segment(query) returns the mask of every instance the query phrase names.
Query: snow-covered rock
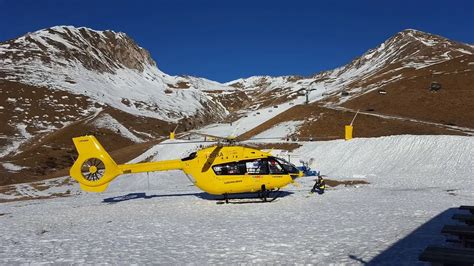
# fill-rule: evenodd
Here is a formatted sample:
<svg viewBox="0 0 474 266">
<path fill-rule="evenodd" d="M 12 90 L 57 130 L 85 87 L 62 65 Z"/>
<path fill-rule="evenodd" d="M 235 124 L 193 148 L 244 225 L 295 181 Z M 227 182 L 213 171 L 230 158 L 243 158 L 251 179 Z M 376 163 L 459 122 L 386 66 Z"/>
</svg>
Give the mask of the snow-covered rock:
<svg viewBox="0 0 474 266">
<path fill-rule="evenodd" d="M 0 71 L 7 80 L 17 81 L 31 85 L 63 90 L 79 95 L 84 95 L 96 101 L 135 115 L 145 116 L 159 119 L 165 121 L 175 122 L 183 118 L 211 113 L 218 117 L 224 116 L 227 112 L 226 108 L 209 96 L 205 91 L 222 90 L 236 90 L 234 88 L 206 79 L 182 76 L 170 76 L 159 70 L 147 51 L 139 46 L 129 37 L 125 33 L 109 31 L 98 31 L 83 27 L 77 28 L 70 26 L 58 26 L 31 33 L 0 44 Z"/>
</svg>

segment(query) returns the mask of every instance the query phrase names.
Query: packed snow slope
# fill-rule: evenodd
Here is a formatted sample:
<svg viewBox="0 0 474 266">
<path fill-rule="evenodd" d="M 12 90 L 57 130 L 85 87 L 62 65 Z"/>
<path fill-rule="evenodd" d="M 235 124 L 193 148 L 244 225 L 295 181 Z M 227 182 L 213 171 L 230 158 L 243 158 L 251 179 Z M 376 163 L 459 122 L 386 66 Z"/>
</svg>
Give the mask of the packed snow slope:
<svg viewBox="0 0 474 266">
<path fill-rule="evenodd" d="M 323 195 L 307 195 L 314 182 L 312 177 L 300 178 L 300 187 L 288 186 L 276 202 L 265 204 L 238 204 L 216 205 L 215 198 L 201 192 L 192 185 L 183 173 L 176 171 L 121 176 L 111 184 L 109 192 L 103 194 L 80 194 L 64 198 L 6 203 L 0 205 L 0 263 L 180 263 L 212 264 L 217 263 L 313 263 L 317 264 L 340 263 L 356 264 L 368 262 L 395 264 L 416 264 L 419 253 L 429 244 L 445 244 L 443 236 L 439 233 L 443 224 L 450 222 L 451 208 L 474 201 L 473 166 L 474 138 L 454 136 L 411 136 L 407 135 L 345 141 L 305 142 L 294 152 L 304 159 L 315 158 L 314 166 L 330 179 L 341 180 L 363 179 L 371 183 L 367 185 L 328 188 Z M 188 145 L 163 145 L 154 147 L 138 158 L 168 159 L 187 155 L 194 148 Z M 77 185 L 68 188 L 78 193 Z"/>
</svg>

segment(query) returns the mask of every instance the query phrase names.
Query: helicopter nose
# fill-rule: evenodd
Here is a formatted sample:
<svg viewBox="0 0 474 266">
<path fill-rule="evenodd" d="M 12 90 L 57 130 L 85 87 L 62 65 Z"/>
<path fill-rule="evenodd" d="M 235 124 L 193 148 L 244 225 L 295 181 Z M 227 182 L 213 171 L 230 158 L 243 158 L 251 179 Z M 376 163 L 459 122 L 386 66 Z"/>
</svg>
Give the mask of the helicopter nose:
<svg viewBox="0 0 474 266">
<path fill-rule="evenodd" d="M 302 177 L 304 173 L 302 171 L 298 171 L 298 173 L 296 173 L 290 174 L 290 175 L 292 179 L 293 180 L 298 179 L 296 178 Z"/>
</svg>

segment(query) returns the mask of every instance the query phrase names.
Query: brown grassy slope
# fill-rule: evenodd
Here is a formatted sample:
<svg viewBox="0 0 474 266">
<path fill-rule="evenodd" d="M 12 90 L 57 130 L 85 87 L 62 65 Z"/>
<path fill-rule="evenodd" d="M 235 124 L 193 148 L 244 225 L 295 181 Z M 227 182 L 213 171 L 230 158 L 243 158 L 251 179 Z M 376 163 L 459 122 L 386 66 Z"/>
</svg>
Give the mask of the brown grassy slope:
<svg viewBox="0 0 474 266">
<path fill-rule="evenodd" d="M 123 162 L 131 159 L 144 150 L 139 148 L 142 144 L 137 145 L 117 132 L 106 129 L 97 128 L 93 125 L 94 119 L 91 115 L 94 111 L 89 111 L 92 106 L 103 108 L 101 114 L 107 114 L 113 117 L 143 140 L 152 140 L 160 136 L 165 136 L 174 125 L 155 119 L 144 117 L 139 117 L 102 105 L 98 105 L 89 100 L 86 96 L 74 95 L 64 91 L 32 86 L 16 82 L 0 80 L 0 107 L 0 119 L 2 123 L 0 129 L 0 147 L 7 147 L 16 138 L 21 137 L 15 125 L 21 124 L 26 126 L 26 131 L 34 137 L 24 144 L 17 150 L 18 154 L 11 154 L 0 159 L 0 180 L 0 185 L 34 181 L 68 173 L 60 170 L 70 167 L 76 154 L 72 141 L 73 137 L 89 134 L 97 136 L 108 151 L 112 153 L 125 147 L 131 146 L 126 153 L 123 149 L 118 155 L 117 160 Z M 7 162 L 28 168 L 18 172 L 6 171 L 1 164 Z M 52 127 L 45 132 L 40 132 L 45 129 L 44 125 Z M 63 124 L 68 124 L 64 128 Z"/>
<path fill-rule="evenodd" d="M 31 141 L 27 148 L 21 153 L 17 155 L 2 159 L 0 162 L 9 162 L 17 165 L 29 167 L 18 172 L 10 172 L 0 167 L 0 185 L 35 181 L 67 175 L 70 167 L 78 156 L 72 142 L 72 137 L 83 135 L 87 133 L 91 133 L 96 136 L 104 147 L 118 163 L 123 163 L 136 157 L 157 142 L 157 140 L 137 144 L 109 130 L 103 129 L 98 129 L 85 125 L 81 122 L 79 122 L 48 135 L 42 139 L 36 139 Z"/>
<path fill-rule="evenodd" d="M 72 94 L 64 91 L 32 86 L 20 83 L 0 79 L 0 112 L 0 119 L 3 123 L 0 128 L 0 148 L 6 147 L 20 135 L 16 126 L 21 124 L 26 126 L 26 131 L 34 137 L 30 140 L 21 145 L 16 154 L 11 154 L 0 159 L 0 185 L 35 181 L 67 174 L 65 170 L 71 166 L 74 159 L 77 155 L 71 138 L 83 135 L 95 135 L 120 164 L 137 156 L 158 139 L 163 136 L 167 136 L 176 125 L 152 118 L 136 116 L 130 114 L 102 104 L 97 104 L 86 96 Z M 148 143 L 142 144 L 137 144 L 124 137 L 117 131 L 95 127 L 94 122 L 104 114 L 110 115 L 134 134 Z M 178 131 L 188 130 L 206 124 L 216 118 L 209 114 L 201 114 L 198 116 L 180 120 Z M 28 168 L 17 172 L 13 172 L 3 168 L 1 164 L 7 162 Z M 94 114 L 99 108 L 103 109 L 95 119 Z M 44 125 L 51 127 L 44 132 Z"/>
<path fill-rule="evenodd" d="M 75 121 L 88 115 L 86 110 L 94 105 L 86 97 L 74 95 L 61 91 L 52 90 L 42 87 L 36 87 L 16 82 L 8 81 L 0 79 L 0 104 L 3 108 L 0 111 L 0 120 L 2 123 L 0 129 L 0 135 L 6 136 L 0 144 L 2 146 L 9 143 L 11 137 L 21 137 L 15 126 L 20 124 L 25 125 L 28 133 L 33 135 L 46 128 L 61 128 L 64 123 Z"/>
<path fill-rule="evenodd" d="M 245 133 L 240 138 L 245 139 L 249 138 L 266 130 L 282 122 L 294 120 L 300 120 L 305 121 L 298 132 L 297 137 L 302 138 L 325 139 L 335 139 L 344 137 L 344 126 L 350 123 L 354 115 L 353 113 L 344 111 L 329 109 L 319 105 L 317 102 L 309 105 L 298 105 L 260 125 L 252 130 Z M 448 130 L 431 125 L 421 124 L 413 122 L 381 118 L 369 115 L 359 114 L 354 124 L 354 137 L 375 137 L 391 135 L 410 134 L 424 135 L 427 134 L 460 134 L 459 132 Z"/>
<path fill-rule="evenodd" d="M 474 64 L 469 64 L 469 62 L 474 62 L 474 56 L 465 56 L 460 58 L 456 58 L 449 61 L 426 68 L 417 70 L 413 69 L 404 70 L 402 74 L 404 78 L 380 87 L 388 93 L 383 95 L 376 90 L 358 97 L 341 105 L 355 110 L 370 110 L 377 113 L 395 115 L 444 124 L 455 125 L 465 127 L 474 128 Z M 440 82 L 443 88 L 437 92 L 430 92 L 429 88 L 432 81 Z M 368 83 L 372 81 L 365 81 Z"/>
</svg>

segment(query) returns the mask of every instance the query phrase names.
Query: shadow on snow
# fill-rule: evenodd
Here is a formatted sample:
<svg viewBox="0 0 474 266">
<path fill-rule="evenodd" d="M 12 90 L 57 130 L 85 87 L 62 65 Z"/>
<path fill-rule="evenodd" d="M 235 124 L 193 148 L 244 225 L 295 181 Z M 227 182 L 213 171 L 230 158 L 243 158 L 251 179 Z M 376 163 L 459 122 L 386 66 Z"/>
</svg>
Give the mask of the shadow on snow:
<svg viewBox="0 0 474 266">
<path fill-rule="evenodd" d="M 350 254 L 349 257 L 356 262 L 371 265 L 413 265 L 415 264 L 424 265 L 422 262 L 418 261 L 418 257 L 427 246 L 432 245 L 445 245 L 445 238 L 441 233 L 442 227 L 447 224 L 455 224 L 456 222 L 451 219 L 452 214 L 461 212 L 456 208 L 450 208 L 434 217 L 413 231 L 409 234 L 392 245 L 368 262 L 363 260 L 358 256 L 354 254 Z"/>
<path fill-rule="evenodd" d="M 118 203 L 124 201 L 140 199 L 164 198 L 173 197 L 195 196 L 201 199 L 215 201 L 219 201 L 224 200 L 224 196 L 220 195 L 212 195 L 204 192 L 194 193 L 187 193 L 165 194 L 159 194 L 148 195 L 144 192 L 140 192 L 136 193 L 130 193 L 126 195 L 112 197 L 103 199 L 103 203 Z M 241 193 L 237 194 L 229 194 L 229 200 L 235 199 L 239 200 L 244 199 L 249 199 L 260 200 L 257 195 L 257 193 Z M 276 197 L 281 198 L 293 194 L 293 192 L 280 191 L 278 192 L 270 192 L 269 198 Z"/>
</svg>

